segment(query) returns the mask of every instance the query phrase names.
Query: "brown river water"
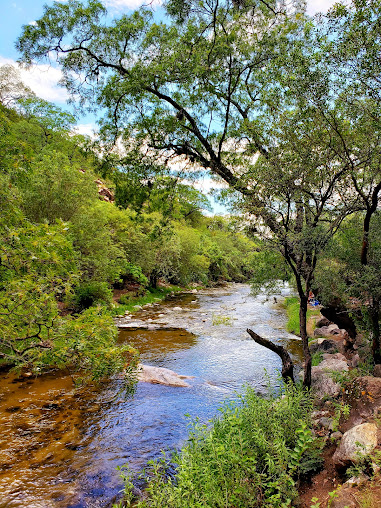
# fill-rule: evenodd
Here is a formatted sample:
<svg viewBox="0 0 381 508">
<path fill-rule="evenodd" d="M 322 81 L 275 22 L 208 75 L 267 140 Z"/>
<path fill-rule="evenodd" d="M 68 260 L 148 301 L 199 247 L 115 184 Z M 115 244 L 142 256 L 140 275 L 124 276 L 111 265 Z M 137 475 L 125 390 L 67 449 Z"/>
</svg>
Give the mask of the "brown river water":
<svg viewBox="0 0 381 508">
<path fill-rule="evenodd" d="M 122 380 L 117 377 L 96 388 L 74 389 L 70 376 L 55 373 L 34 379 L 19 379 L 12 374 L 0 373 L 0 508 L 82 508 L 109 507 L 123 487 L 116 467 L 128 463 L 133 472 L 141 471 L 149 460 L 159 458 L 162 450 L 178 449 L 186 438 L 189 419 L 199 417 L 203 423 L 215 416 L 223 401 L 234 399 L 245 384 L 250 384 L 260 393 L 265 393 L 269 380 L 276 385 L 281 365 L 277 356 L 252 341 L 245 331 L 248 326 L 258 334 L 287 345 L 298 362 L 301 354 L 300 340 L 284 331 L 286 320 L 284 313 L 272 298 L 250 296 L 249 286 L 242 284 L 234 284 L 226 288 L 200 291 L 196 294 L 175 295 L 166 301 L 141 310 L 133 318 L 120 319 L 118 324 L 133 327 L 120 330 L 120 341 L 128 341 L 140 350 L 142 363 L 169 368 L 181 374 L 194 376 L 188 389 L 139 382 L 134 397 L 127 398 L 122 391 Z"/>
</svg>

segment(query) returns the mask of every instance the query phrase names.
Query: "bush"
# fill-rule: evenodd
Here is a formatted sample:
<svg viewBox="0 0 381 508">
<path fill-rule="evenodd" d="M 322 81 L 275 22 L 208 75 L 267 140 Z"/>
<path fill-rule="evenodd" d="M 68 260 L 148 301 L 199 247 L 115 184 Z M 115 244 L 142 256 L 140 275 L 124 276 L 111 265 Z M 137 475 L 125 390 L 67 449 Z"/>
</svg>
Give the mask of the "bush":
<svg viewBox="0 0 381 508">
<path fill-rule="evenodd" d="M 248 388 L 246 395 L 239 403 L 231 403 L 223 406 L 221 418 L 215 419 L 211 428 L 195 423 L 187 443 L 180 453 L 174 455 L 169 465 L 165 457 L 159 462 L 153 464 L 153 470 L 148 481 L 148 489 L 149 499 L 141 501 L 135 506 L 141 507 L 194 508 L 212 508 L 287 507 L 297 497 L 296 480 L 299 475 L 318 468 L 321 462 L 319 458 L 319 447 L 310 430 L 310 414 L 313 406 L 310 397 L 304 390 L 288 385 L 284 390 L 284 395 L 281 399 L 272 395 L 265 399 L 257 395 L 252 388 Z M 177 466 L 177 472 L 174 478 L 169 475 L 174 462 Z M 127 477 L 126 495 L 132 491 L 130 481 Z"/>
<path fill-rule="evenodd" d="M 101 303 L 108 305 L 110 305 L 112 301 L 112 291 L 105 282 L 100 282 L 94 281 L 92 282 L 84 283 L 77 286 L 74 291 L 73 303 L 76 311 L 80 312 L 93 306 L 94 304 Z"/>
</svg>

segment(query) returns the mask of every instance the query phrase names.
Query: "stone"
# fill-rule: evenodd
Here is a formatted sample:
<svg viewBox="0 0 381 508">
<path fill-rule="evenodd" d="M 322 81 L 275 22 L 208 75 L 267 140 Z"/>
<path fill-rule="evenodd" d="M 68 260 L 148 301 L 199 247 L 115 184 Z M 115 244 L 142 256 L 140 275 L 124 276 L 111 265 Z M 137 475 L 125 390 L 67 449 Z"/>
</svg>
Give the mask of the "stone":
<svg viewBox="0 0 381 508">
<path fill-rule="evenodd" d="M 360 506 L 355 498 L 351 492 L 351 488 L 347 487 L 342 487 L 336 492 L 336 496 L 330 504 L 331 508 L 359 508 Z"/>
<path fill-rule="evenodd" d="M 174 311 L 182 311 L 183 309 L 182 308 L 177 306 L 178 307 L 174 307 L 173 310 Z"/>
<path fill-rule="evenodd" d="M 340 362 L 343 362 L 343 364 L 339 363 L 336 364 L 337 368 L 337 370 L 348 370 L 348 365 L 346 357 L 341 353 L 337 352 L 333 353 L 324 353 L 323 356 L 323 361 L 328 362 L 326 363 L 334 364 L 336 360 Z M 344 365 L 345 363 L 346 367 L 345 369 Z M 330 370 L 336 370 L 334 369 L 330 368 L 332 369 Z"/>
<path fill-rule="evenodd" d="M 340 431 L 335 431 L 337 432 L 333 432 L 330 436 L 331 439 L 337 441 L 341 439 L 343 435 Z"/>
<path fill-rule="evenodd" d="M 329 326 L 331 323 L 331 321 L 325 317 L 321 317 L 316 323 L 316 327 L 319 328 L 326 326 Z"/>
<path fill-rule="evenodd" d="M 333 426 L 333 422 L 332 418 L 324 417 L 323 417 L 319 419 L 318 424 L 322 427 L 329 430 L 332 430 Z"/>
<path fill-rule="evenodd" d="M 352 477 L 346 481 L 344 485 L 353 486 L 360 486 L 364 484 L 371 479 L 366 475 L 364 474 L 359 475 L 361 476 Z"/>
<path fill-rule="evenodd" d="M 351 367 L 354 368 L 358 367 L 360 360 L 359 354 L 357 353 L 355 354 L 354 354 L 351 360 Z"/>
<path fill-rule="evenodd" d="M 312 388 L 319 398 L 323 398 L 324 396 L 337 397 L 341 390 L 341 385 L 333 380 L 331 375 L 332 371 L 336 371 L 340 372 L 344 371 L 348 371 L 348 366 L 344 356 L 339 353 L 332 355 L 323 355 L 327 357 L 319 365 L 311 368 L 311 382 Z"/>
<path fill-rule="evenodd" d="M 317 352 L 326 352 L 333 353 L 337 351 L 338 349 L 338 345 L 336 341 L 331 339 L 319 338 L 310 342 L 309 347 L 310 345 L 310 350 L 311 354 L 313 354 Z"/>
<path fill-rule="evenodd" d="M 374 372 L 373 373 L 375 377 L 380 378 L 381 378 L 381 364 L 376 364 L 374 368 Z"/>
<path fill-rule="evenodd" d="M 333 456 L 332 461 L 337 469 L 341 469 L 357 462 L 364 456 L 369 455 L 377 445 L 377 428 L 375 424 L 371 423 L 365 423 L 356 426 L 345 432 L 338 447 Z"/>
<path fill-rule="evenodd" d="M 332 324 L 330 325 L 321 327 L 314 330 L 314 336 L 317 337 L 321 337 L 328 338 L 334 336 L 338 339 L 348 339 L 348 334 L 346 330 L 344 329 L 339 329 L 336 324 Z"/>
<path fill-rule="evenodd" d="M 381 377 L 365 376 L 358 379 L 358 382 L 363 388 L 372 398 L 376 399 L 381 397 Z"/>
<path fill-rule="evenodd" d="M 190 386 L 184 379 L 193 379 L 193 376 L 189 376 L 181 375 L 169 369 L 164 368 L 160 367 L 139 364 L 137 374 L 138 381 L 151 383 L 154 384 L 162 384 L 167 386 L 184 387 L 188 387 Z"/>
</svg>

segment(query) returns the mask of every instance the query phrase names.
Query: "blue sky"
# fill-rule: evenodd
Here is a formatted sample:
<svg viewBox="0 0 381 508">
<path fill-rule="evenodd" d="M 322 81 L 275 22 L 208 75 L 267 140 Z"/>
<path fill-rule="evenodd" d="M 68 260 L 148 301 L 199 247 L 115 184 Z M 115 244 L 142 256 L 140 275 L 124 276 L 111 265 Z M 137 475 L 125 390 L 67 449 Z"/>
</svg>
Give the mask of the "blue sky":
<svg viewBox="0 0 381 508">
<path fill-rule="evenodd" d="M 0 53 L 0 65 L 7 63 L 14 64 L 19 56 L 15 48 L 15 41 L 20 34 L 22 25 L 31 23 L 43 14 L 43 4 L 52 5 L 54 0 L 0 0 L 1 10 Z M 66 103 L 67 95 L 65 90 L 57 86 L 57 82 L 60 77 L 60 71 L 46 65 L 40 65 L 28 72 L 23 70 L 22 73 L 22 78 L 26 83 L 38 96 L 62 106 Z M 148 3 L 148 0 L 104 0 L 111 16 L 115 16 L 123 12 L 129 12 L 143 3 Z M 308 0 L 308 10 L 311 15 L 320 11 L 326 11 L 334 2 L 334 0 Z M 88 131 L 93 127 L 96 120 L 95 118 L 87 117 L 79 120 L 83 132 Z"/>
<path fill-rule="evenodd" d="M 19 56 L 15 46 L 15 41 L 21 33 L 22 25 L 32 23 L 42 15 L 44 4 L 52 5 L 54 0 L 0 0 L 1 12 L 0 51 L 0 65 L 7 64 L 15 65 Z M 60 70 L 47 65 L 37 65 L 28 71 L 20 69 L 22 80 L 39 96 L 66 109 L 67 91 L 57 85 L 61 75 Z M 128 13 L 149 0 L 103 0 L 111 16 L 116 16 L 121 13 Z M 77 131 L 84 134 L 91 134 L 96 127 L 96 118 L 91 115 L 78 119 Z M 318 12 L 324 12 L 333 4 L 335 0 L 308 0 L 308 12 L 312 15 Z M 207 191 L 212 185 L 211 179 L 205 179 L 202 190 Z M 214 208 L 216 212 L 223 212 L 224 208 L 217 204 Z M 154 0 L 158 4 L 161 0 Z"/>
</svg>

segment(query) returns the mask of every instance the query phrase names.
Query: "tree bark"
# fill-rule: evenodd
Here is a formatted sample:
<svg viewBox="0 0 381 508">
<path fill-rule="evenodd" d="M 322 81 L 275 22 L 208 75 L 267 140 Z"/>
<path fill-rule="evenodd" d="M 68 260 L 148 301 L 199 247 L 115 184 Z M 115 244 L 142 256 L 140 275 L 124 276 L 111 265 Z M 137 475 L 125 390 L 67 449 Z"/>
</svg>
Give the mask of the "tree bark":
<svg viewBox="0 0 381 508">
<path fill-rule="evenodd" d="M 156 269 L 153 269 L 150 275 L 150 287 L 153 287 L 151 288 L 156 289 L 157 287 L 157 283 L 158 277 Z"/>
<path fill-rule="evenodd" d="M 300 326 L 300 335 L 302 340 L 304 361 L 304 376 L 303 385 L 309 389 L 311 385 L 311 375 L 312 361 L 309 347 L 308 343 L 307 326 L 307 315 L 308 297 L 305 295 L 302 296 L 300 295 L 300 308 L 299 312 Z"/>
<path fill-rule="evenodd" d="M 251 330 L 247 328 L 247 332 L 255 342 L 269 349 L 277 354 L 281 358 L 282 362 L 282 377 L 286 382 L 290 380 L 294 384 L 293 368 L 294 369 L 293 363 L 291 358 L 289 354 L 286 349 L 282 346 L 276 345 L 270 341 L 261 337 Z"/>
<path fill-rule="evenodd" d="M 379 322 L 380 318 L 380 305 L 378 300 L 374 299 L 369 309 L 372 331 L 372 352 L 373 360 L 375 364 L 381 364 L 380 341 L 380 326 Z"/>
</svg>

